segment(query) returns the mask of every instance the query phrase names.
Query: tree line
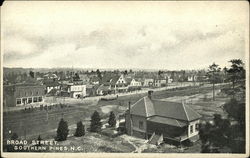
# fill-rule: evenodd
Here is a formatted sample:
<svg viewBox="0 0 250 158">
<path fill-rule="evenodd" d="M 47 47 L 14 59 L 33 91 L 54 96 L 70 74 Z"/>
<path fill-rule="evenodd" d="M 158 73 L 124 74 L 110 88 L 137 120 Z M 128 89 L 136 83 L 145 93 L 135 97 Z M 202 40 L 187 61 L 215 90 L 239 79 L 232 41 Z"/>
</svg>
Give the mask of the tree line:
<svg viewBox="0 0 250 158">
<path fill-rule="evenodd" d="M 231 83 L 229 88 L 222 89 L 221 91 L 230 97 L 231 99 L 222 106 L 223 110 L 228 114 L 228 118 L 222 118 L 222 116 L 218 114 L 214 114 L 213 123 L 206 122 L 205 124 L 201 124 L 199 133 L 201 142 L 202 142 L 201 151 L 203 153 L 217 153 L 221 152 L 244 153 L 245 151 L 246 136 L 245 129 L 245 104 L 245 72 L 244 63 L 239 59 L 234 59 L 229 61 L 231 64 L 229 68 L 224 67 L 223 70 L 218 65 L 214 63 L 209 66 L 208 76 L 209 76 L 212 83 L 213 83 L 213 87 L 217 80 L 218 74 L 220 71 L 223 71 L 225 75 L 225 80 Z M 214 89 L 213 89 L 213 100 L 215 100 Z"/>
</svg>

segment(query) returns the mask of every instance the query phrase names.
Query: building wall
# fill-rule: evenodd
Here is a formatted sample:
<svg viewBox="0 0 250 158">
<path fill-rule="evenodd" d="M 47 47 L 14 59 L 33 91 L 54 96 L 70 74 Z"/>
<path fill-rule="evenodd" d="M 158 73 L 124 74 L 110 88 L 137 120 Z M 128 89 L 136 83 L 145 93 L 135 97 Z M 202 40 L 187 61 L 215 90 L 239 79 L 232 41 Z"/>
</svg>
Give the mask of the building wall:
<svg viewBox="0 0 250 158">
<path fill-rule="evenodd" d="M 49 87 L 48 85 L 47 89 L 47 93 L 48 93 L 53 89 L 60 89 L 60 86 L 55 86 Z"/>
<path fill-rule="evenodd" d="M 138 130 L 146 132 L 147 130 L 147 125 L 146 118 L 141 116 L 133 115 L 131 115 L 132 123 L 133 130 Z"/>
<path fill-rule="evenodd" d="M 199 120 L 195 120 L 195 121 L 190 122 L 188 126 L 188 137 L 192 137 L 199 134 L 199 132 L 196 128 L 199 124 Z"/>
<path fill-rule="evenodd" d="M 15 98 L 13 94 L 12 95 L 4 94 L 7 92 L 3 92 L 3 106 L 13 107 L 16 106 Z"/>
<path fill-rule="evenodd" d="M 130 84 L 130 86 L 141 86 L 141 82 L 136 81 L 133 79 Z"/>
<path fill-rule="evenodd" d="M 31 86 L 17 86 L 13 85 L 6 88 L 4 88 L 4 96 L 3 94 L 4 100 L 3 98 L 5 106 L 13 107 L 14 106 L 23 106 L 27 104 L 31 104 L 36 103 L 43 102 L 44 90 L 44 86 L 37 85 Z M 35 101 L 37 102 L 34 102 Z"/>
<path fill-rule="evenodd" d="M 153 79 L 145 79 L 144 82 L 143 86 L 147 86 L 145 87 L 149 86 L 152 86 L 154 81 Z"/>
<path fill-rule="evenodd" d="M 30 104 L 43 102 L 44 98 L 43 99 L 44 93 L 44 86 L 20 86 L 16 87 L 14 94 L 15 100 L 15 105 L 18 106 L 23 106 L 27 104 Z"/>
<path fill-rule="evenodd" d="M 126 111 L 125 118 L 125 125 L 127 132 L 128 135 L 130 135 L 140 138 L 146 139 L 146 133 L 147 129 L 146 118 L 141 116 L 133 115 L 129 115 L 128 111 L 127 113 Z"/>
<path fill-rule="evenodd" d="M 117 80 L 116 84 L 121 84 L 121 83 L 125 84 L 126 83 L 125 79 L 123 75 L 122 74 L 118 80 Z"/>
<path fill-rule="evenodd" d="M 86 85 L 74 85 L 70 86 L 70 93 L 72 94 L 71 97 L 76 98 L 77 98 L 77 95 L 84 96 L 82 97 L 86 96 Z"/>
<path fill-rule="evenodd" d="M 159 123 L 148 121 L 147 124 L 148 130 L 146 131 L 150 134 L 153 134 L 155 132 L 157 134 L 163 134 L 163 137 L 168 137 L 172 138 L 181 136 L 186 135 L 186 137 L 188 133 L 187 132 L 187 127 L 181 127 L 183 128 L 168 125 L 166 124 Z"/>
</svg>

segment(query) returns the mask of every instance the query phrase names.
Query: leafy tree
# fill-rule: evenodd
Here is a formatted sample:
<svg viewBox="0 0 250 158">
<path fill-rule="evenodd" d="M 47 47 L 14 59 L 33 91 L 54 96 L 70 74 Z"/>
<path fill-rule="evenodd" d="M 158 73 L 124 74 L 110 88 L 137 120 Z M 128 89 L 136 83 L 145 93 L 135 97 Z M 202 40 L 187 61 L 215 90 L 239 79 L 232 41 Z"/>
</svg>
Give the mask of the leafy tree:
<svg viewBox="0 0 250 158">
<path fill-rule="evenodd" d="M 90 130 L 92 132 L 98 132 L 101 130 L 102 122 L 101 124 L 101 119 L 99 114 L 96 110 L 91 117 L 91 121 Z"/>
<path fill-rule="evenodd" d="M 97 68 L 96 73 L 100 81 L 102 79 L 102 75 L 99 69 L 98 70 Z"/>
<path fill-rule="evenodd" d="M 58 141 L 62 141 L 66 140 L 69 132 L 68 126 L 67 122 L 63 120 L 63 117 L 60 121 L 58 126 L 56 140 Z"/>
<path fill-rule="evenodd" d="M 74 82 L 75 81 L 79 81 L 80 79 L 79 74 L 77 73 L 75 73 L 73 77 Z"/>
<path fill-rule="evenodd" d="M 163 73 L 163 71 L 159 70 L 158 72 L 158 76 L 161 76 Z"/>
<path fill-rule="evenodd" d="M 230 136 L 230 124 L 229 120 L 225 119 L 222 119 L 220 115 L 216 114 L 214 116 L 214 123 L 213 125 L 207 122 L 205 125 L 201 126 L 199 133 L 202 144 L 202 148 L 201 152 L 204 153 L 216 153 L 220 151 L 218 150 L 226 146 L 229 146 Z"/>
<path fill-rule="evenodd" d="M 127 75 L 128 73 L 128 71 L 126 69 L 124 72 L 124 75 Z"/>
<path fill-rule="evenodd" d="M 30 77 L 34 78 L 35 77 L 35 73 L 32 71 L 29 72 Z"/>
<path fill-rule="evenodd" d="M 82 123 L 82 121 L 79 121 L 77 124 L 77 126 L 74 136 L 79 137 L 86 135 L 85 134 L 85 127 Z"/>
<path fill-rule="evenodd" d="M 243 131 L 245 131 L 245 102 L 240 103 L 240 102 L 233 98 L 223 106 L 224 110 L 228 113 L 229 118 L 231 118 L 235 120 L 239 123 L 239 128 Z"/>
<path fill-rule="evenodd" d="M 215 87 L 216 79 L 217 81 L 219 77 L 219 73 L 221 69 L 217 64 L 213 63 L 213 64 L 209 66 L 208 73 L 209 74 L 207 74 L 209 78 L 213 85 L 213 100 L 215 100 Z"/>
<path fill-rule="evenodd" d="M 108 122 L 111 127 L 115 127 L 116 123 L 116 119 L 115 115 L 113 111 L 110 112 L 110 113 Z"/>
<path fill-rule="evenodd" d="M 228 70 L 227 72 L 228 74 L 228 78 L 230 82 L 231 80 L 233 89 L 234 93 L 235 91 L 235 85 L 238 81 L 246 79 L 245 78 L 245 73 L 244 64 L 241 59 L 235 59 L 228 61 L 231 62 L 231 66 Z M 234 98 L 234 95 L 233 96 Z"/>
</svg>

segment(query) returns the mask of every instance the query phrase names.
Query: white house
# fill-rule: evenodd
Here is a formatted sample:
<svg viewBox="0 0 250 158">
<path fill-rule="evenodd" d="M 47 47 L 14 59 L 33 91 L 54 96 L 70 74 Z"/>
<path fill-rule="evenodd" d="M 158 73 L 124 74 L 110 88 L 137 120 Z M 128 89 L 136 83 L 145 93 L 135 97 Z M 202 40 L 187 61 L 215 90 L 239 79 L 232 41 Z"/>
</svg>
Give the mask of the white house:
<svg viewBox="0 0 250 158">
<path fill-rule="evenodd" d="M 170 77 L 172 76 L 167 76 L 167 83 L 172 83 L 173 81 L 174 80 Z"/>
<path fill-rule="evenodd" d="M 197 75 L 189 75 L 188 78 L 189 83 L 190 82 L 197 81 Z"/>
<path fill-rule="evenodd" d="M 139 81 L 133 78 L 130 83 L 129 86 L 134 87 L 138 87 L 142 86 L 142 83 Z"/>
<path fill-rule="evenodd" d="M 46 93 L 51 93 L 49 92 L 53 89 L 59 90 L 60 89 L 60 85 L 59 85 L 58 81 L 47 81 L 43 83 L 45 85 L 46 89 Z"/>
<path fill-rule="evenodd" d="M 71 97 L 74 98 L 79 98 L 87 96 L 86 95 L 86 85 L 70 85 L 68 91 L 69 92 Z"/>
<path fill-rule="evenodd" d="M 153 86 L 154 80 L 155 79 L 149 78 L 145 78 L 144 81 L 143 85 L 144 87 L 148 87 Z"/>
</svg>

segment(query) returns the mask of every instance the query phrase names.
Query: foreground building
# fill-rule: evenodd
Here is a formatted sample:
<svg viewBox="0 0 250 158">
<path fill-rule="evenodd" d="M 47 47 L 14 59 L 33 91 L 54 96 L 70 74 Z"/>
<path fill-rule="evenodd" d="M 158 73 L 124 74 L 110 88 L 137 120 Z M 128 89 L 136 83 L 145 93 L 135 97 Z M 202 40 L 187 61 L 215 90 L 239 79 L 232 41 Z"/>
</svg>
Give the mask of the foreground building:
<svg viewBox="0 0 250 158">
<path fill-rule="evenodd" d="M 160 100 L 152 99 L 152 91 L 148 91 L 148 96 L 143 97 L 134 104 L 129 107 L 125 114 L 125 125 L 127 134 L 137 137 L 150 140 L 148 141 L 155 145 L 161 141 L 173 141 L 181 143 L 183 141 L 189 139 L 194 141 L 198 139 L 198 128 L 199 120 L 201 116 L 187 105 L 181 103 L 164 101 Z"/>
<path fill-rule="evenodd" d="M 14 107 L 15 106 L 23 106 L 27 105 L 40 103 L 43 102 L 44 96 L 45 95 L 44 88 L 46 88 L 42 85 L 34 84 L 17 84 L 15 85 L 8 85 L 3 87 L 3 102 L 4 106 Z"/>
</svg>

